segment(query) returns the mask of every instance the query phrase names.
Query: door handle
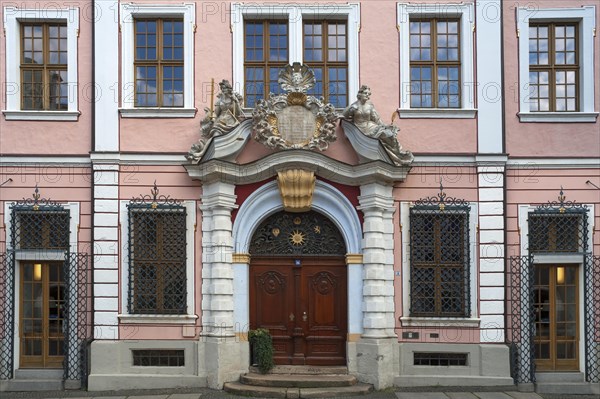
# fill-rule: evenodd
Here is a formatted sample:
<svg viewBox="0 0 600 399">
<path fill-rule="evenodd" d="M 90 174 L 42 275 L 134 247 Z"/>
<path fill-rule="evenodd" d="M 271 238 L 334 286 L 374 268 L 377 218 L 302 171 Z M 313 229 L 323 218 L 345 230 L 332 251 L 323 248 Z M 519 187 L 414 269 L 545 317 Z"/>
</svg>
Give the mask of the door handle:
<svg viewBox="0 0 600 399">
<path fill-rule="evenodd" d="M 308 317 L 306 312 L 303 312 L 303 317 L 302 315 L 303 321 L 304 321 L 306 322 Z"/>
</svg>

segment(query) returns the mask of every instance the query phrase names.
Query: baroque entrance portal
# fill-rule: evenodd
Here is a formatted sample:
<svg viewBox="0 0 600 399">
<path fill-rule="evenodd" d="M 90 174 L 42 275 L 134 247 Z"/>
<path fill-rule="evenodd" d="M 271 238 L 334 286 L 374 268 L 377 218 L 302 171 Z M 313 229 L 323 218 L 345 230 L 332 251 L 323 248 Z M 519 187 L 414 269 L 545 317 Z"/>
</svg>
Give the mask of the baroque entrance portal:
<svg viewBox="0 0 600 399">
<path fill-rule="evenodd" d="M 274 356 L 276 364 L 346 365 L 347 307 L 347 270 L 344 257 L 346 250 L 344 239 L 335 225 L 327 218 L 315 211 L 299 213 L 278 212 L 261 223 L 254 234 L 250 247 L 251 260 L 250 271 L 250 328 L 266 328 L 272 333 L 275 352 Z"/>
</svg>

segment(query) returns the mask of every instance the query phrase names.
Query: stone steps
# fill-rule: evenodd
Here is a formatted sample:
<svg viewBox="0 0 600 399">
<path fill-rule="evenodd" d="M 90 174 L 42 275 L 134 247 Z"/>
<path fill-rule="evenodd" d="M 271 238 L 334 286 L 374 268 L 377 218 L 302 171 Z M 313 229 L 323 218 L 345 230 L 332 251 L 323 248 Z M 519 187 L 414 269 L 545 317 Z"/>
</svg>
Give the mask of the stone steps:
<svg viewBox="0 0 600 399">
<path fill-rule="evenodd" d="M 15 369 L 14 379 L 0 381 L 0 391 L 16 392 L 27 391 L 56 391 L 63 390 L 63 369 Z"/>
<path fill-rule="evenodd" d="M 553 394 L 600 394 L 600 385 L 596 384 L 591 384 L 585 381 L 584 373 L 578 372 L 540 372 L 536 374 L 536 392 L 540 393 Z"/>
<path fill-rule="evenodd" d="M 300 388 L 342 387 L 355 385 L 357 381 L 356 377 L 349 375 L 310 375 L 288 374 L 262 374 L 248 373 L 240 377 L 240 382 L 247 385 L 277 387 Z"/>
<path fill-rule="evenodd" d="M 284 387 L 259 386 L 242 384 L 241 382 L 231 382 L 224 385 L 224 390 L 237 395 L 266 398 L 331 398 L 335 397 L 365 395 L 369 393 L 373 389 L 372 385 L 359 383 L 351 386 L 333 387 L 314 387 L 310 388 Z"/>
<path fill-rule="evenodd" d="M 226 383 L 223 387 L 225 391 L 239 395 L 269 398 L 329 398 L 347 396 L 355 396 L 367 394 L 373 389 L 372 385 L 359 383 L 354 375 L 349 375 L 347 367 L 289 366 L 277 366 L 267 374 L 260 374 L 256 368 L 250 367 L 251 372 L 241 376 L 239 382 Z"/>
</svg>

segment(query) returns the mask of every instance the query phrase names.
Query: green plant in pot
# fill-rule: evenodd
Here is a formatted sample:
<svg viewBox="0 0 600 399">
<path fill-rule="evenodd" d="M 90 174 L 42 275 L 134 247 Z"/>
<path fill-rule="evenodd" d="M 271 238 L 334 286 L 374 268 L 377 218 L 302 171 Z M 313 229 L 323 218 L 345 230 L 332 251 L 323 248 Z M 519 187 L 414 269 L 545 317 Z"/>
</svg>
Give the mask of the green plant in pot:
<svg viewBox="0 0 600 399">
<path fill-rule="evenodd" d="M 271 370 L 274 366 L 272 337 L 267 329 L 260 328 L 255 330 L 249 330 L 248 336 L 251 348 L 253 360 L 253 363 L 257 365 L 261 373 L 265 374 Z"/>
</svg>

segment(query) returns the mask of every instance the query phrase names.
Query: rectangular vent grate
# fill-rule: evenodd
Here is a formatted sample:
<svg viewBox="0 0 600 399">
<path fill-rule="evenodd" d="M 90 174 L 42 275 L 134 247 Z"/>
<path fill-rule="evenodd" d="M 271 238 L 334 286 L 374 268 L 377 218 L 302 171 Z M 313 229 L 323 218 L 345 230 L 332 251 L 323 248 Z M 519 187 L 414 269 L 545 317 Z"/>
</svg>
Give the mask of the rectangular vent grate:
<svg viewBox="0 0 600 399">
<path fill-rule="evenodd" d="M 427 366 L 467 366 L 468 353 L 443 353 L 421 352 L 414 352 L 414 365 Z"/>
<path fill-rule="evenodd" d="M 184 350 L 132 350 L 133 356 L 133 366 L 158 367 L 180 367 L 185 366 Z"/>
</svg>

